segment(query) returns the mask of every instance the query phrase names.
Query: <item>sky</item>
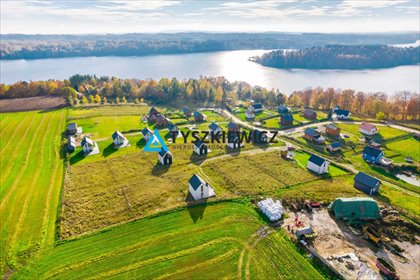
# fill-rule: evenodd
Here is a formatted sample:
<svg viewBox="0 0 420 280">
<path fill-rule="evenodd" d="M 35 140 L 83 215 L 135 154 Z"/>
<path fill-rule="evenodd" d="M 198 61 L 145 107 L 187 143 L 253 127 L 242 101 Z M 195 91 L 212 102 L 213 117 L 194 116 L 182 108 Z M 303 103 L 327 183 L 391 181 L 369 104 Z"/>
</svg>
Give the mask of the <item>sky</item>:
<svg viewBox="0 0 420 280">
<path fill-rule="evenodd" d="M 412 31 L 419 32 L 420 20 L 419 0 L 333 0 L 325 1 L 303 0 L 279 0 L 213 1 L 181 0 L 129 1 L 81 0 L 77 1 L 67 0 L 56 1 L 50 0 L 32 0 L 28 1 L 10 0 L 0 0 L 0 26 L 1 34 L 13 33 L 34 34 L 141 33 L 175 32 L 188 31 L 231 32 L 267 32 L 271 31 L 288 32 L 312 32 L 335 33 L 372 32 L 397 32 Z"/>
</svg>

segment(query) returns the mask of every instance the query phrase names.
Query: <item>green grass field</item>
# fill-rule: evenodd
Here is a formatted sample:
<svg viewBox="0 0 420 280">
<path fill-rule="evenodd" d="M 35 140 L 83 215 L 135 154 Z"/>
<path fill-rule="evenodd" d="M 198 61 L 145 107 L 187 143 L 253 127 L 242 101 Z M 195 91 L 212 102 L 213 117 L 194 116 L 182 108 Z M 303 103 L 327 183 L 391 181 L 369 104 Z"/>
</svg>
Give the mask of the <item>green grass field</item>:
<svg viewBox="0 0 420 280">
<path fill-rule="evenodd" d="M 226 202 L 218 204 L 185 209 L 148 219 L 144 219 L 74 241 L 61 244 L 50 250 L 26 269 L 17 274 L 15 278 L 32 279 L 79 279 L 104 278 L 131 279 L 135 278 L 150 279 L 242 279 L 246 278 L 257 279 L 320 279 L 324 278 L 312 266 L 308 260 L 298 253 L 295 247 L 282 232 L 264 226 L 264 222 L 252 206 L 237 202 Z M 268 236 L 260 233 L 266 231 Z"/>
<path fill-rule="evenodd" d="M 7 268 L 12 269 L 19 268 L 27 258 L 33 256 L 40 250 L 54 242 L 56 217 L 63 172 L 63 161 L 60 156 L 60 150 L 61 134 L 64 130 L 67 110 L 59 110 L 45 113 L 41 112 L 9 113 L 0 115 L 0 127 L 1 135 L 0 140 L 1 194 L 1 246 L 2 250 L 1 259 L 1 275 L 5 273 Z"/>
</svg>

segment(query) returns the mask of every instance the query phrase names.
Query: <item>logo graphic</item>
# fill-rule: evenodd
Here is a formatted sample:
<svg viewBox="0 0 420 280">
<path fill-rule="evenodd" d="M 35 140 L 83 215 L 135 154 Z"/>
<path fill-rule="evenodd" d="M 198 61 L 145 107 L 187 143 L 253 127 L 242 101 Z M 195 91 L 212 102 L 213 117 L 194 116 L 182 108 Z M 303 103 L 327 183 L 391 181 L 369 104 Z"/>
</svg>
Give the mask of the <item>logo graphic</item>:
<svg viewBox="0 0 420 280">
<path fill-rule="evenodd" d="M 159 133 L 159 131 L 155 129 L 154 132 L 154 133 L 148 140 L 144 149 L 145 152 L 158 152 L 162 150 L 162 149 L 166 151 L 168 150 L 168 149 L 162 138 Z"/>
</svg>

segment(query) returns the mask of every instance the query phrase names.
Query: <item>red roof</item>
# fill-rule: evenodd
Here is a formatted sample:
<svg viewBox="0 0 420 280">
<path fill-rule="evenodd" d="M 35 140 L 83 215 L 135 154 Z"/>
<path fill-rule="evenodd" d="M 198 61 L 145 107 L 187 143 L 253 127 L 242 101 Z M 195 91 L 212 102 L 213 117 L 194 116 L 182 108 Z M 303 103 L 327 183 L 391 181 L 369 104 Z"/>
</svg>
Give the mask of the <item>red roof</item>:
<svg viewBox="0 0 420 280">
<path fill-rule="evenodd" d="M 361 123 L 360 128 L 365 130 L 368 131 L 369 131 L 376 128 L 375 125 L 374 125 L 370 123 L 362 122 L 362 125 Z"/>
</svg>

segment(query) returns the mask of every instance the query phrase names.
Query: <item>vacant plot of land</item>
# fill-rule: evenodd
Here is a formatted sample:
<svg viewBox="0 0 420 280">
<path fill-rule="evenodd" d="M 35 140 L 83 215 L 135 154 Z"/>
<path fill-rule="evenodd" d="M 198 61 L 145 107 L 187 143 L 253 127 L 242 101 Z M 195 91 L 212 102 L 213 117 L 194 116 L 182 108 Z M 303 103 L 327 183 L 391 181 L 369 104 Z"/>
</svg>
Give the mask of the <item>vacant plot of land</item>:
<svg viewBox="0 0 420 280">
<path fill-rule="evenodd" d="M 39 97 L 18 98 L 8 99 L 4 99 L 0 100 L 0 112 L 15 112 L 36 110 L 51 109 L 64 107 L 67 104 L 64 98 L 60 96 L 41 96 Z"/>
<path fill-rule="evenodd" d="M 29 257 L 48 244 L 52 244 L 55 232 L 55 222 L 60 190 L 62 183 L 63 162 L 60 158 L 60 141 L 65 125 L 66 109 L 46 113 L 36 112 L 5 114 L 0 115 L 0 125 L 1 129 L 0 146 L 1 186 L 0 193 L 2 198 L 0 206 L 1 214 L 1 275 L 5 272 L 6 268 L 17 268 Z"/>
<path fill-rule="evenodd" d="M 382 141 L 392 138 L 398 137 L 409 134 L 405 131 L 400 130 L 390 127 L 377 125 L 378 131 L 379 129 L 379 134 L 372 137 L 377 140 Z M 342 134 L 346 131 L 358 136 L 363 137 L 363 134 L 359 132 L 359 124 L 355 124 L 339 123 L 341 124 L 337 124 L 342 130 Z"/>
<path fill-rule="evenodd" d="M 264 223 L 253 207 L 240 203 L 226 202 L 213 205 L 203 206 L 180 210 L 149 219 L 144 219 L 117 227 L 105 232 L 60 245 L 48 252 L 19 275 L 23 278 L 34 279 L 40 278 L 67 279 L 82 278 L 86 279 L 97 278 L 185 279 L 233 279 L 249 277 L 253 279 L 285 278 L 312 279 L 322 279 L 322 277 L 303 256 L 299 254 L 293 244 L 280 232 L 264 226 Z"/>
<path fill-rule="evenodd" d="M 69 119 L 74 119 L 94 117 L 103 116 L 124 116 L 135 115 L 140 117 L 141 115 L 148 114 L 150 107 L 145 105 L 103 105 L 105 106 L 100 105 L 102 106 L 90 107 L 91 106 L 72 108 L 69 113 Z M 156 108 L 160 110 L 160 108 Z"/>
<path fill-rule="evenodd" d="M 386 148 L 389 150 L 399 154 L 404 158 L 407 157 L 411 157 L 414 161 L 419 162 L 420 160 L 420 142 L 419 140 L 414 138 L 415 137 L 411 137 L 409 138 L 397 141 L 392 141 L 386 144 Z"/>
</svg>

